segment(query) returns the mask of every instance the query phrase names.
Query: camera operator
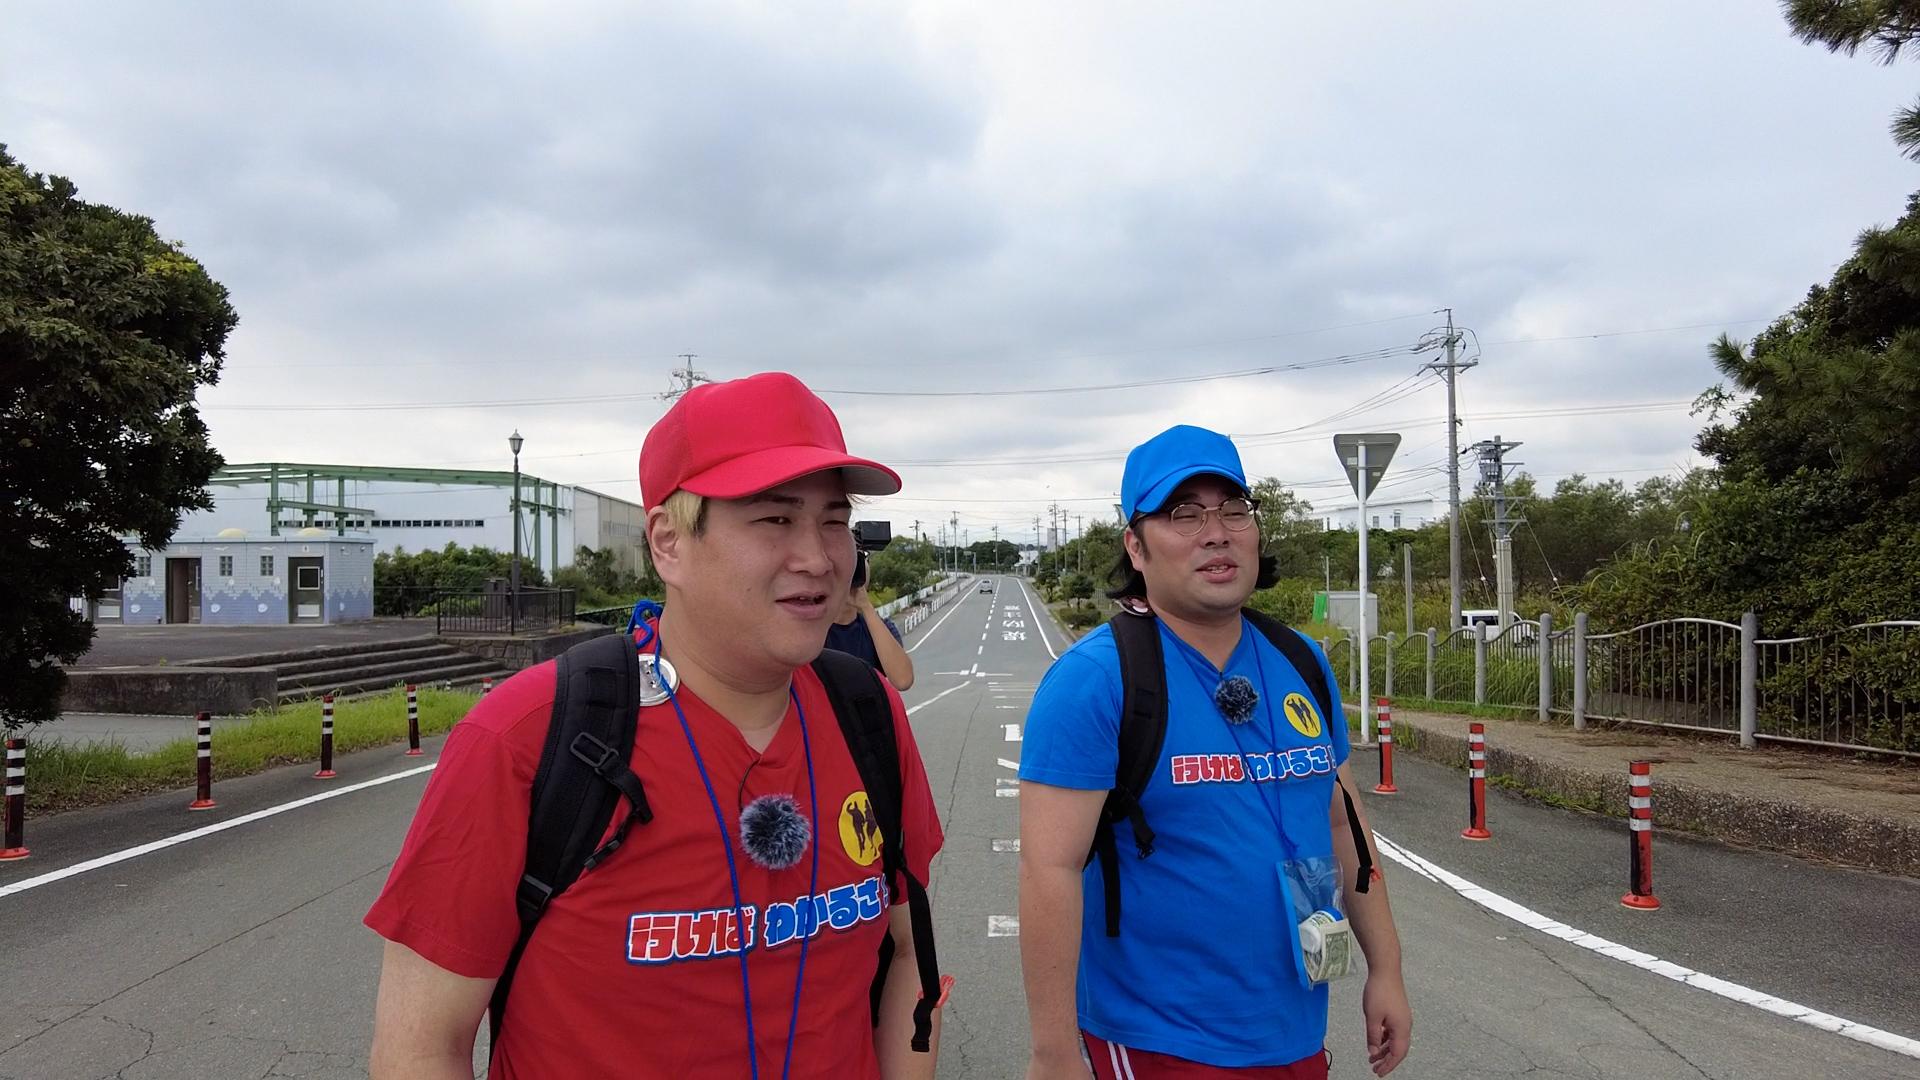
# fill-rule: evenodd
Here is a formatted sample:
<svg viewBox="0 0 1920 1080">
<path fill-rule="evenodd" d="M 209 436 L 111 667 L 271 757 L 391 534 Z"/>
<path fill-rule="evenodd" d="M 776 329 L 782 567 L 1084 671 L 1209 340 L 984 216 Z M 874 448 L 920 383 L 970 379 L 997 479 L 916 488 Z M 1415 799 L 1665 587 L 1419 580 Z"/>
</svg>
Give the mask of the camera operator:
<svg viewBox="0 0 1920 1080">
<path fill-rule="evenodd" d="M 901 630 L 892 621 L 879 615 L 868 594 L 868 556 L 865 550 L 859 552 L 848 597 L 827 635 L 825 647 L 860 657 L 877 669 L 898 690 L 904 692 L 912 686 L 914 679 L 913 663 L 903 647 Z"/>
</svg>

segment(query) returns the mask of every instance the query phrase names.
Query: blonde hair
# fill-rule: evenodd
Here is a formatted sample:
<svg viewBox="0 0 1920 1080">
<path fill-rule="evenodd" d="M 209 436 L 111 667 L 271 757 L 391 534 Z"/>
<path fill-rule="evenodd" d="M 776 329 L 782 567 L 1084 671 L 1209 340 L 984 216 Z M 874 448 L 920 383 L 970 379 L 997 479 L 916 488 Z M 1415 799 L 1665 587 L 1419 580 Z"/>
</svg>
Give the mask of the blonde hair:
<svg viewBox="0 0 1920 1080">
<path fill-rule="evenodd" d="M 698 536 L 703 529 L 707 505 L 706 497 L 678 488 L 666 500 L 662 505 L 668 520 L 676 531 L 691 536 Z"/>
</svg>

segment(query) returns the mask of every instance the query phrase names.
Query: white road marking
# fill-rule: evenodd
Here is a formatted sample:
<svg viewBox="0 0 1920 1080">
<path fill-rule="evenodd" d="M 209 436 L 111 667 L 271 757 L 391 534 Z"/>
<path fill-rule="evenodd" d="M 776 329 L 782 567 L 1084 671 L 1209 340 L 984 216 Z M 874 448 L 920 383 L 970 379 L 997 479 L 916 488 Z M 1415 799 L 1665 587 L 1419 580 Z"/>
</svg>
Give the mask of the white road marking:
<svg viewBox="0 0 1920 1080">
<path fill-rule="evenodd" d="M 1016 579 L 1026 597 L 1029 607 L 1035 611 L 1035 628 L 1039 632 L 1042 642 L 1051 658 L 1057 660 L 1058 656 L 1050 643 L 1044 630 L 1044 620 L 1040 614 L 1040 609 L 1034 605 L 1031 594 L 1027 592 L 1027 587 L 1022 579 Z"/>
<path fill-rule="evenodd" d="M 963 682 L 956 685 L 927 700 L 907 709 L 907 715 L 910 716 L 921 709 L 954 692 L 972 685 L 971 683 Z"/>
<path fill-rule="evenodd" d="M 1017 837 L 1010 839 L 992 839 L 991 844 L 991 851 L 998 853 L 1018 853 L 1020 849 L 1020 841 Z"/>
<path fill-rule="evenodd" d="M 1005 798 L 1018 797 L 1020 780 L 1012 778 L 996 777 L 995 796 Z"/>
<path fill-rule="evenodd" d="M 923 634 L 917 642 L 906 650 L 909 653 L 915 651 L 927 642 L 936 631 L 954 614 L 965 605 L 956 602 L 947 613 Z"/>
<path fill-rule="evenodd" d="M 1019 762 L 1003 758 L 998 758 L 997 762 L 1000 767 L 1008 769 L 1017 770 L 1019 766 Z"/>
<path fill-rule="evenodd" d="M 1019 916 L 999 915 L 988 916 L 988 925 L 987 934 L 988 938 L 1003 937 L 1017 937 L 1019 933 Z"/>
<path fill-rule="evenodd" d="M 429 772 L 437 766 L 436 762 L 337 788 L 154 841 L 99 857 L 0 887 L 0 898 L 6 897 L 214 834 L 310 805 Z"/>
<path fill-rule="evenodd" d="M 1754 1008 L 1912 1058 L 1920 1059 L 1920 1041 L 1829 1014 L 1679 965 L 1562 923 L 1469 881 L 1376 834 L 1376 842 L 1382 854 L 1447 887 L 1473 903 L 1527 927 L 1617 961 Z"/>
<path fill-rule="evenodd" d="M 977 649 L 976 655 L 978 656 L 984 653 L 984 643 L 982 643 Z"/>
<path fill-rule="evenodd" d="M 1005 741 L 1010 742 L 1022 742 L 1022 736 L 1021 726 L 1017 724 L 1003 724 L 1003 728 L 1005 735 Z"/>
</svg>

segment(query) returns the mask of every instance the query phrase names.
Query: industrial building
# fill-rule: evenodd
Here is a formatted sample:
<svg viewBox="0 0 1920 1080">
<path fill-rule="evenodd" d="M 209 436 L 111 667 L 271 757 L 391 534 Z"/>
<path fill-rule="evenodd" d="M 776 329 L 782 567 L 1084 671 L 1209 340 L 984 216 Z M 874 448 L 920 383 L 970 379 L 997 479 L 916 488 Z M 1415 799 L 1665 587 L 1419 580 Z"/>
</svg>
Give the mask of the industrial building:
<svg viewBox="0 0 1920 1080">
<path fill-rule="evenodd" d="M 135 575 L 91 606 L 80 605 L 95 623 L 199 623 L 237 625 L 365 620 L 373 616 L 373 560 L 378 553 L 479 546 L 508 551 L 514 549 L 516 482 L 520 547 L 525 564 L 551 573 L 570 564 L 578 547 L 613 551 L 617 566 L 636 574 L 645 566 L 644 509 L 635 503 L 523 473 L 282 463 L 230 464 L 210 479 L 213 508 L 187 513 L 168 548 L 153 552 L 126 541 L 135 558 Z"/>
</svg>

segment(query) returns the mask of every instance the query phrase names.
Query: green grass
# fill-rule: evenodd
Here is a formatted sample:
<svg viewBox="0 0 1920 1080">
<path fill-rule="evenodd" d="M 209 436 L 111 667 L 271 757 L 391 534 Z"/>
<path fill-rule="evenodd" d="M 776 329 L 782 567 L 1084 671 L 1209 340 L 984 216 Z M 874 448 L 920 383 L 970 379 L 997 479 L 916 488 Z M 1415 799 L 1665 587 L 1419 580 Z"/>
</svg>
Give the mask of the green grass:
<svg viewBox="0 0 1920 1080">
<path fill-rule="evenodd" d="M 29 733 L 27 793 L 29 811 L 43 813 L 106 803 L 153 792 L 191 786 L 196 780 L 196 747 L 190 734 L 149 752 L 132 752 L 116 742 L 98 742 L 74 745 L 36 741 Z M 245 720 L 215 727 L 211 740 L 214 781 L 256 773 L 276 766 L 319 759 L 321 702 L 310 701 L 254 713 Z M 405 692 L 398 689 L 384 695 L 335 702 L 334 751 L 339 755 L 404 740 L 407 734 Z M 422 687 L 419 692 L 421 734 L 425 736 L 447 732 L 477 700 L 478 692 Z"/>
</svg>

